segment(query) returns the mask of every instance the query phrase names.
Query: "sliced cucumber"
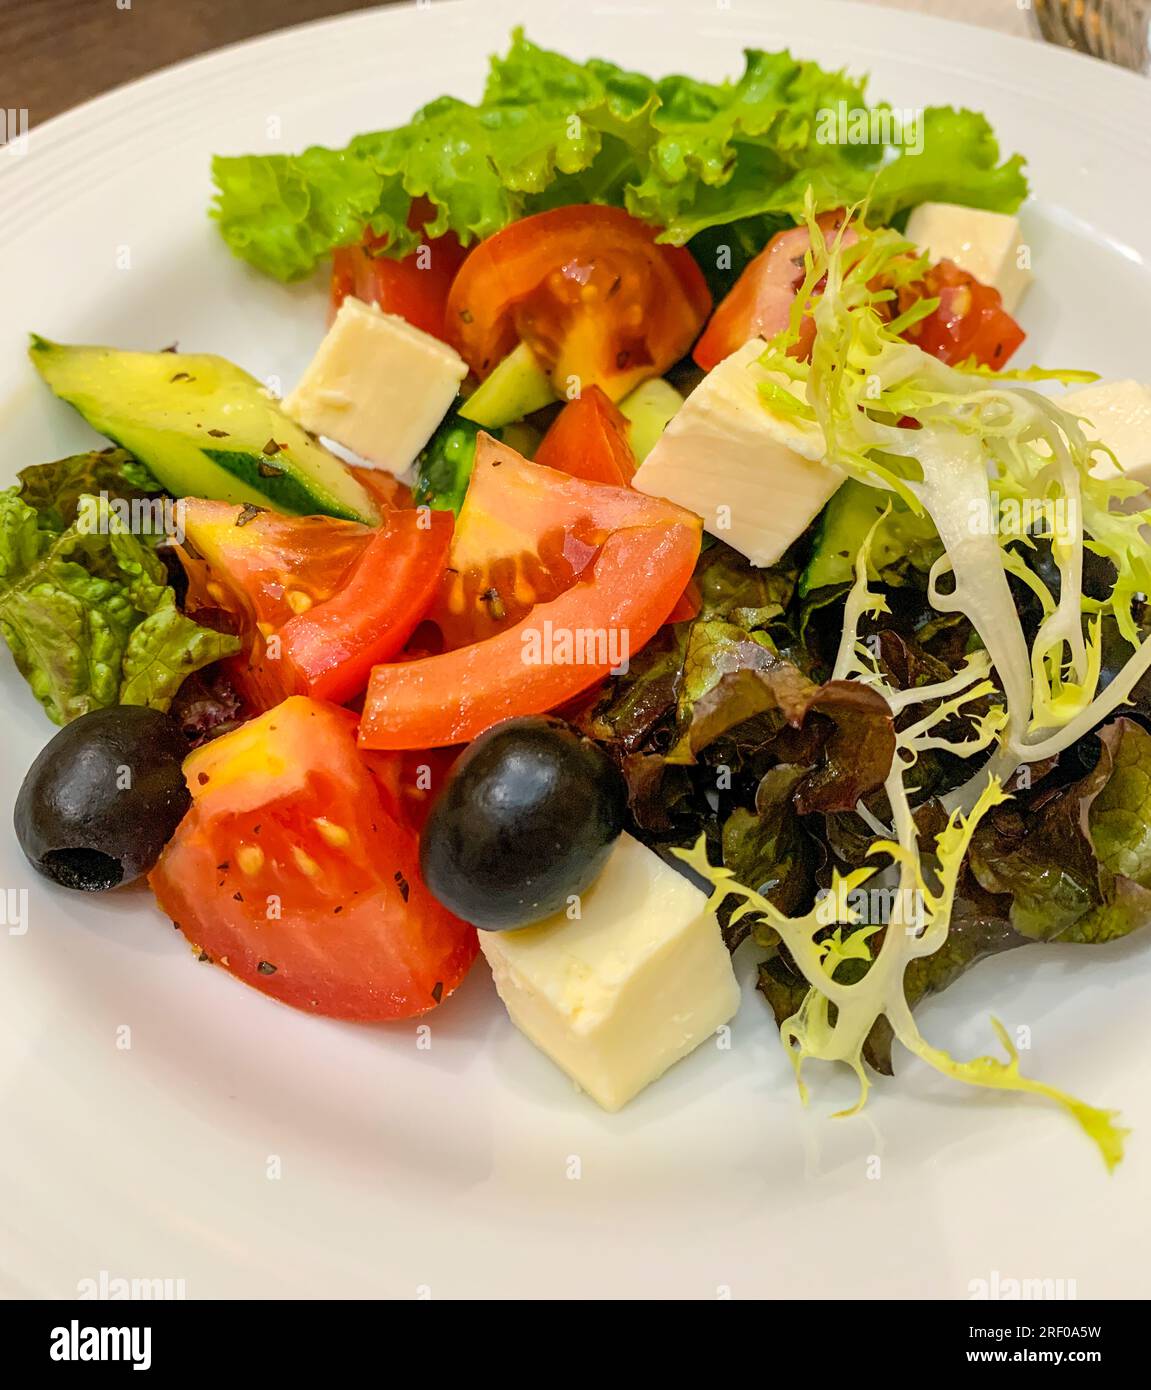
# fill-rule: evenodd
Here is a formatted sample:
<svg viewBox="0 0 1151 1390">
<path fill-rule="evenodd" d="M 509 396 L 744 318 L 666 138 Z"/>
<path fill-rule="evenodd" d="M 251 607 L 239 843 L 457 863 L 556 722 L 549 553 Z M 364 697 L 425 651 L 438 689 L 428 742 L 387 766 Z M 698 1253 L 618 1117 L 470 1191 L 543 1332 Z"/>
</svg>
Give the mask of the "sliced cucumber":
<svg viewBox="0 0 1151 1390">
<path fill-rule="evenodd" d="M 662 378 L 653 378 L 637 387 L 620 402 L 619 409 L 629 422 L 629 441 L 638 463 L 642 463 L 652 449 L 669 422 L 683 405 L 685 399 L 672 385 Z"/>
<path fill-rule="evenodd" d="M 490 374 L 462 405 L 458 413 L 463 418 L 490 429 L 498 428 L 516 421 L 558 399 L 549 377 L 528 345 L 523 342 L 499 363 Z"/>
<path fill-rule="evenodd" d="M 517 451 L 521 456 L 530 461 L 533 457 L 543 437 L 540 431 L 527 422 L 513 422 L 499 430 L 498 437 L 501 441 Z"/>
<path fill-rule="evenodd" d="M 56 395 L 75 407 L 90 424 L 143 462 L 170 493 L 236 503 L 262 504 L 290 514 L 324 514 L 373 524 L 380 518 L 374 501 L 343 463 L 283 413 L 260 382 L 227 360 L 213 355 L 127 352 L 104 347 L 62 345 L 34 336 L 29 357 Z"/>
<path fill-rule="evenodd" d="M 461 418 L 458 410 L 452 410 L 417 458 L 414 497 L 417 504 L 426 505 L 438 510 L 450 510 L 458 515 L 466 494 L 473 468 L 478 435 L 484 427 Z M 530 459 L 542 436 L 529 424 L 520 422 L 491 430 L 492 435 Z"/>
<path fill-rule="evenodd" d="M 890 515 L 877 526 L 870 549 L 870 570 L 880 575 L 905 559 L 920 570 L 928 568 L 939 551 L 938 537 L 929 518 L 916 516 L 901 499 L 888 491 L 868 486 L 851 478 L 841 485 L 826 505 L 817 524 L 810 558 L 799 580 L 800 597 L 827 586 L 849 583 L 854 579 L 856 559 L 871 528 L 890 506 Z"/>
</svg>

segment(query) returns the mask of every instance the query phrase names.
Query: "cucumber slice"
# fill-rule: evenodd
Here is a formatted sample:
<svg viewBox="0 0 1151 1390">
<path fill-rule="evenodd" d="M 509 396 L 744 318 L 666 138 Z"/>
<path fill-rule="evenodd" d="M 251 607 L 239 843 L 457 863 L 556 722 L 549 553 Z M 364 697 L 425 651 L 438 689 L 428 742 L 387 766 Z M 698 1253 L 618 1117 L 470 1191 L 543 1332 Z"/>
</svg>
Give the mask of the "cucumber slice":
<svg viewBox="0 0 1151 1390">
<path fill-rule="evenodd" d="M 643 462 L 672 418 L 684 404 L 684 398 L 672 385 L 662 378 L 653 378 L 637 387 L 620 402 L 619 409 L 629 422 L 629 441 L 638 464 Z"/>
<path fill-rule="evenodd" d="M 491 430 L 516 421 L 558 399 L 549 377 L 528 345 L 523 342 L 501 361 L 459 409 L 458 415 Z"/>
<path fill-rule="evenodd" d="M 323 514 L 375 524 L 380 519 L 375 503 L 343 463 L 284 414 L 260 382 L 227 360 L 213 355 L 126 352 L 104 347 L 60 345 L 33 335 L 29 357 L 56 395 L 75 407 L 92 426 L 142 461 L 172 495 L 262 505 L 293 514 Z"/>
<path fill-rule="evenodd" d="M 811 555 L 798 583 L 801 598 L 822 587 L 850 583 L 854 580 L 856 558 L 871 528 L 890 505 L 890 514 L 877 528 L 871 543 L 870 571 L 880 574 L 905 558 L 918 569 L 927 569 L 939 552 L 939 541 L 930 518 L 917 516 L 893 493 L 848 478 L 830 499 L 817 522 Z"/>
</svg>

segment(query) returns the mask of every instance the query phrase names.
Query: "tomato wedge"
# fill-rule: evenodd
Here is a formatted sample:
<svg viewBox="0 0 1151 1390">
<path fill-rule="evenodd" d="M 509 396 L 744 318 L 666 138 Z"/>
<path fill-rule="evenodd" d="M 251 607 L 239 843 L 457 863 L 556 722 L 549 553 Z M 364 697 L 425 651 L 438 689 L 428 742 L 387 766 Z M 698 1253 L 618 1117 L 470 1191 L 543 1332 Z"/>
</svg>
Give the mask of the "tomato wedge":
<svg viewBox="0 0 1151 1390">
<path fill-rule="evenodd" d="M 259 709 L 270 708 L 292 693 L 345 702 L 363 691 L 373 666 L 399 653 L 440 586 L 452 534 L 452 514 L 421 509 L 387 511 L 378 530 L 323 518 L 288 518 L 266 511 L 244 520 L 244 508 L 189 498 L 184 514 L 192 609 L 211 603 L 233 613 L 246 640 L 246 653 L 234 659 L 230 668 L 241 693 Z"/>
<path fill-rule="evenodd" d="M 467 254 L 453 232 L 426 241 L 418 249 L 400 260 L 382 254 L 387 238 L 374 236 L 368 231 L 360 246 L 340 248 L 334 252 L 331 282 L 331 317 L 348 294 L 398 315 L 415 326 L 441 339 L 445 339 L 445 308 L 452 281 Z M 412 230 L 422 229 L 437 213 L 430 201 L 419 197 L 412 202 L 407 224 Z"/>
<path fill-rule="evenodd" d="M 292 618 L 280 631 L 281 669 L 290 672 L 298 692 L 341 703 L 362 692 L 375 664 L 389 660 L 399 652 L 423 616 L 440 584 L 449 549 L 453 525 L 452 513 L 419 509 L 388 514 L 343 587 L 325 602 Z"/>
<path fill-rule="evenodd" d="M 696 582 L 693 578 L 688 583 L 676 604 L 665 620 L 669 623 L 674 623 L 690 621 L 697 617 L 702 608 L 702 596 Z"/>
<path fill-rule="evenodd" d="M 470 740 L 498 721 L 514 716 L 543 713 L 572 698 L 615 669 L 621 669 L 652 636 L 673 609 L 691 575 L 699 550 L 702 527 L 698 523 L 624 529 L 609 535 L 593 564 L 574 586 L 503 633 L 461 649 L 417 661 L 377 666 L 372 674 L 361 720 L 360 745 L 367 748 L 398 749 L 448 745 Z"/>
<path fill-rule="evenodd" d="M 197 950 L 250 986 L 307 1012 L 366 1022 L 414 1017 L 433 1008 L 457 988 L 478 952 L 475 930 L 449 913 L 431 895 L 419 877 L 417 833 L 389 812 L 355 745 L 355 715 L 329 704 L 294 696 L 270 712 L 194 752 L 184 765 L 193 803 L 149 878 L 160 904 Z"/>
<path fill-rule="evenodd" d="M 349 470 L 360 484 L 367 490 L 377 504 L 381 513 L 391 510 L 409 508 L 415 505 L 411 489 L 392 474 L 383 469 L 370 467 L 349 465 Z"/>
<path fill-rule="evenodd" d="M 598 387 L 592 387 L 563 408 L 535 452 L 535 462 L 586 480 L 629 487 L 638 465 L 628 437 L 628 422 L 619 410 Z M 690 620 L 700 612 L 700 598 L 692 580 L 666 620 L 671 623 Z"/>
<path fill-rule="evenodd" d="M 806 224 L 777 233 L 762 252 L 748 264 L 730 292 L 717 307 L 692 354 L 696 364 L 707 372 L 755 336 L 770 338 L 788 327 L 792 306 L 805 277 L 804 258 L 812 243 Z M 843 209 L 821 214 L 816 221 L 829 245 L 847 217 Z M 800 342 L 791 349 L 792 355 L 802 358 L 809 355 L 814 337 L 814 324 L 809 315 L 802 321 Z M 858 239 L 850 227 L 844 234 L 845 246 Z"/>
<path fill-rule="evenodd" d="M 421 830 L 433 803 L 461 749 L 452 747 L 396 751 L 383 751 L 360 749 L 360 757 L 375 780 L 385 807 L 394 818 L 417 832 Z"/>
<path fill-rule="evenodd" d="M 585 480 L 628 487 L 636 469 L 636 460 L 628 439 L 626 418 L 598 386 L 591 386 L 565 405 L 545 435 L 534 455 L 536 462 Z"/>
<path fill-rule="evenodd" d="M 570 587 L 591 562 L 610 533 L 625 527 L 696 523 L 692 514 L 667 502 L 629 489 L 594 484 L 522 458 L 515 450 L 483 433 L 478 436 L 474 467 L 457 523 L 444 580 L 426 616 L 439 630 L 445 647 L 454 648 L 492 636 L 517 623 L 535 604 L 548 601 Z"/>
<path fill-rule="evenodd" d="M 457 268 L 464 254 L 452 233 L 399 260 L 378 254 L 363 246 L 340 248 L 334 252 L 331 288 L 332 313 L 350 295 L 403 318 L 414 326 L 445 341 L 445 312 L 448 293 Z M 440 241 L 452 244 L 440 247 Z"/>
<path fill-rule="evenodd" d="M 596 384 L 615 402 L 643 380 L 661 373 L 688 352 L 712 304 L 706 281 L 689 251 L 656 243 L 657 230 L 619 209 L 587 204 L 561 208 L 523 218 L 484 241 L 471 252 L 453 282 L 447 304 L 446 331 L 466 361 L 482 379 L 521 341 L 527 342 L 563 396 L 574 379 L 583 390 Z"/>
<path fill-rule="evenodd" d="M 190 581 L 189 605 L 194 608 L 220 607 L 243 618 L 251 625 L 275 630 L 301 610 L 328 599 L 344 581 L 372 539 L 373 529 L 359 523 L 324 517 L 290 517 L 268 510 L 254 511 L 219 501 L 189 498 L 182 502 L 182 518 L 185 541 L 179 552 Z"/>
<path fill-rule="evenodd" d="M 916 298 L 939 298 L 939 305 L 929 316 L 909 328 L 904 336 L 924 351 L 950 365 L 957 365 L 971 360 L 994 369 L 1003 368 L 1027 336 L 1019 324 L 1002 306 L 1001 296 L 996 289 L 981 282 L 950 260 L 944 259 L 929 269 L 924 280 L 916 285 L 911 295 L 905 294 L 901 300 L 902 308 Z"/>
</svg>

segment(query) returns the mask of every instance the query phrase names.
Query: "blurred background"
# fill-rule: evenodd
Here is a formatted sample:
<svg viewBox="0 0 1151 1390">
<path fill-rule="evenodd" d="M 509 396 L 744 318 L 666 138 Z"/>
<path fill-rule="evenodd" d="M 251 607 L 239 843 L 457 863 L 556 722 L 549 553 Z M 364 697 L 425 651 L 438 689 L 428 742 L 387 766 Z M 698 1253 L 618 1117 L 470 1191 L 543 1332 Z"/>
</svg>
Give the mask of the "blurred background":
<svg viewBox="0 0 1151 1390">
<path fill-rule="evenodd" d="M 0 0 L 0 106 L 27 109 L 33 126 L 111 88 L 187 58 L 269 31 L 372 6 L 343 0 Z M 890 8 L 919 10 L 1022 35 L 1036 34 L 1031 0 L 882 0 Z M 776 5 L 791 6 L 804 0 L 728 0 L 751 5 L 764 14 Z M 524 0 L 523 15 L 528 24 L 536 0 Z"/>
<path fill-rule="evenodd" d="M 359 4 L 354 0 L 0 0 L 0 105 L 28 109 L 30 123 L 37 124 L 111 88 L 187 58 L 270 31 L 350 11 L 374 7 L 380 0 Z"/>
</svg>

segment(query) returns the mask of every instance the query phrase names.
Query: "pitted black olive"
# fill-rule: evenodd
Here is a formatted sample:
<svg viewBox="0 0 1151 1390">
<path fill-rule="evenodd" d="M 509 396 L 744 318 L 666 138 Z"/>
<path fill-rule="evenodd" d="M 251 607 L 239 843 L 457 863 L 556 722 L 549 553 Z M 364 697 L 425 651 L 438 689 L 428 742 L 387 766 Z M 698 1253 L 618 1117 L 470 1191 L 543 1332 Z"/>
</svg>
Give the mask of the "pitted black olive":
<svg viewBox="0 0 1151 1390">
<path fill-rule="evenodd" d="M 480 736 L 457 761 L 429 815 L 421 837 L 421 870 L 428 887 L 453 913 L 483 929 L 500 930 L 524 927 L 564 908 L 570 895 L 582 893 L 597 877 L 624 824 L 626 790 L 619 772 L 601 749 L 558 720 L 539 717 L 509 719 Z"/>
<path fill-rule="evenodd" d="M 25 777 L 15 805 L 14 819 L 17 838 L 27 858 L 40 873 L 67 888 L 96 892 L 129 883 L 150 870 L 191 803 L 181 769 L 188 746 L 176 724 L 162 713 L 140 706 L 117 706 L 90 712 L 61 729 L 38 756 Z"/>
</svg>

